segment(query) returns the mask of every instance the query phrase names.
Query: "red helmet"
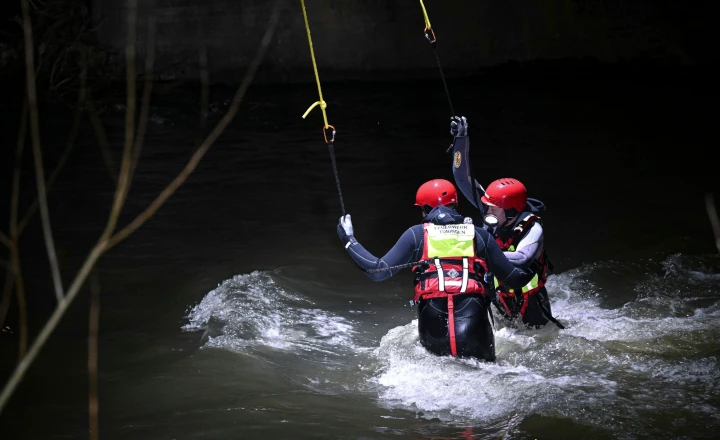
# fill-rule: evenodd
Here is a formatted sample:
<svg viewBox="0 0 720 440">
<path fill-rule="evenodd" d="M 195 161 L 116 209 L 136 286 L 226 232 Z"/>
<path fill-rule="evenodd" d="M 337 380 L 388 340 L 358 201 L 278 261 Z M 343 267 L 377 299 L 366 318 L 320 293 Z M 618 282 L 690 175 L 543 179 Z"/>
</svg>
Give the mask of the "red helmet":
<svg viewBox="0 0 720 440">
<path fill-rule="evenodd" d="M 416 206 L 421 206 L 429 205 L 432 209 L 440 205 L 446 205 L 458 202 L 456 189 L 452 183 L 443 179 L 433 179 L 420 186 L 416 195 Z"/>
<path fill-rule="evenodd" d="M 481 198 L 482 202 L 489 205 L 497 206 L 505 210 L 514 209 L 521 213 L 524 209 L 527 201 L 527 192 L 525 186 L 518 180 L 511 178 L 502 178 L 492 182 L 487 188 L 484 195 Z"/>
</svg>

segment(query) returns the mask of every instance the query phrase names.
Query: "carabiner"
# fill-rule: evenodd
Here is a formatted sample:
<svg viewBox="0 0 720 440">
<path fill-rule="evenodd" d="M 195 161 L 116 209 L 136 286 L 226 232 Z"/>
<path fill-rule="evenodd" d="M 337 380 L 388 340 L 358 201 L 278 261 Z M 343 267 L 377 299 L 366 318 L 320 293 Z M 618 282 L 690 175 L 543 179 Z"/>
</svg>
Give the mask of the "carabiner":
<svg viewBox="0 0 720 440">
<path fill-rule="evenodd" d="M 333 126 L 329 124 L 328 125 L 327 127 L 323 127 L 323 133 L 326 143 L 333 143 L 335 139 L 336 130 L 334 126 Z M 330 139 L 328 141 L 327 133 L 327 129 L 329 128 L 333 129 L 332 130 L 332 135 Z"/>
<path fill-rule="evenodd" d="M 424 30 L 424 34 L 425 36 L 432 45 L 436 42 L 436 37 L 433 29 L 431 28 L 426 27 Z"/>
</svg>

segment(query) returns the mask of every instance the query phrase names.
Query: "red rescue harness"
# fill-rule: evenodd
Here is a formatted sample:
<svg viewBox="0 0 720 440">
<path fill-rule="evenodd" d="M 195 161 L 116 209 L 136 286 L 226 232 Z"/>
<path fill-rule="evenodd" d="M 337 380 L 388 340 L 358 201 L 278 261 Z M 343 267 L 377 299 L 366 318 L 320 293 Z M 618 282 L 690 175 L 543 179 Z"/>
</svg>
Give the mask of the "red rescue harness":
<svg viewBox="0 0 720 440">
<path fill-rule="evenodd" d="M 522 292 L 523 301 L 520 312 L 520 316 L 524 317 L 529 301 L 529 297 L 544 286 L 548 276 L 548 264 L 544 247 L 540 256 L 533 263 L 531 268 L 538 276 L 538 281 L 537 286 L 532 289 Z M 522 220 L 518 224 L 513 230 L 512 235 L 504 242 L 500 237 L 496 237 L 496 242 L 503 251 L 509 250 L 514 243 L 519 243 L 524 235 L 534 224 L 540 220 L 537 216 L 532 214 L 527 216 Z M 498 285 L 498 299 L 503 306 L 508 316 L 512 316 L 512 312 L 506 302 L 504 297 L 510 296 L 514 296 L 516 292 L 508 291 L 503 285 Z"/>
<path fill-rule="evenodd" d="M 431 263 L 417 265 L 412 268 L 416 274 L 414 300 L 418 301 L 436 298 L 447 298 L 448 318 L 448 326 L 451 354 L 457 356 L 454 316 L 454 305 L 453 296 L 459 294 L 485 295 L 486 289 L 483 277 L 488 270 L 485 260 L 475 255 L 475 248 L 473 244 L 473 256 L 467 257 L 448 257 L 438 258 L 434 256 L 428 255 L 428 226 L 431 224 L 427 223 L 424 226 L 424 239 L 422 261 L 430 260 Z"/>
</svg>

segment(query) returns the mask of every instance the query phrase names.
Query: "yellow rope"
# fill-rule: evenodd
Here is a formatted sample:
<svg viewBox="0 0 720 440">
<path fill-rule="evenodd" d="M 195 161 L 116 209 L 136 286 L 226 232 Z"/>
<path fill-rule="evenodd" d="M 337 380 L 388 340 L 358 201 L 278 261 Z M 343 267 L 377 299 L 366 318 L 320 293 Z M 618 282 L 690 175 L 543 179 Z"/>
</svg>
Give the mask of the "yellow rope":
<svg viewBox="0 0 720 440">
<path fill-rule="evenodd" d="M 425 22 L 426 24 L 426 29 L 428 30 L 432 29 L 426 9 L 424 5 L 423 0 L 420 0 L 420 4 L 422 8 L 423 13 Z"/>
<path fill-rule="evenodd" d="M 324 123 L 324 128 L 330 127 L 328 123 L 326 112 L 325 110 L 327 106 L 326 102 L 323 100 L 320 81 L 315 59 L 310 29 L 305 6 L 304 0 L 301 0 L 304 18 L 308 39 L 311 57 L 314 71 L 318 88 L 319 97 L 319 101 L 313 103 L 303 115 L 303 120 L 309 114 L 312 109 L 319 105 L 322 111 Z"/>
</svg>

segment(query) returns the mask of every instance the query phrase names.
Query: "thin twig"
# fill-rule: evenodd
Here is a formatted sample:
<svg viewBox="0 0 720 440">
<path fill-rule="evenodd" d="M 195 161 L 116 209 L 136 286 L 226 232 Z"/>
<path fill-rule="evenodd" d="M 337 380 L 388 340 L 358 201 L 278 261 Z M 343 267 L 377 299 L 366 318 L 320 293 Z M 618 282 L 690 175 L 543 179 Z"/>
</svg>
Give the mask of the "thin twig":
<svg viewBox="0 0 720 440">
<path fill-rule="evenodd" d="M 134 140 L 135 126 L 136 92 L 136 73 L 135 64 L 136 50 L 135 46 L 137 13 L 137 0 L 128 0 L 127 21 L 126 60 L 126 93 L 125 142 L 116 191 L 113 203 L 106 227 L 101 240 L 105 240 L 110 237 L 115 230 L 120 213 L 126 199 L 129 181 Z"/>
<path fill-rule="evenodd" d="M 98 242 L 93 248 L 77 274 L 75 279 L 68 289 L 67 294 L 57 306 L 26 354 L 18 364 L 0 394 L 0 413 L 30 366 L 49 337 L 57 326 L 60 320 L 73 300 L 76 296 L 93 266 L 101 255 L 104 250 L 104 243 Z"/>
<path fill-rule="evenodd" d="M 6 266 L 4 283 L 3 290 L 3 295 L 0 301 L 0 328 L 4 325 L 7 314 L 11 303 L 12 295 L 14 284 L 14 273 L 12 267 L 12 260 L 10 260 L 9 264 Z"/>
<path fill-rule="evenodd" d="M 14 242 L 12 247 L 11 258 L 14 276 L 16 297 L 18 302 L 18 308 L 20 331 L 20 337 L 18 349 L 18 358 L 21 363 L 26 354 L 28 341 L 27 312 L 25 297 L 24 286 L 20 264 L 17 242 Z"/>
<path fill-rule="evenodd" d="M 82 120 L 82 115 L 84 107 L 84 102 L 86 98 L 86 63 L 83 57 L 80 79 L 81 83 L 78 93 L 77 106 L 73 122 L 66 146 L 58 162 L 49 177 L 46 183 L 46 193 L 50 191 L 60 172 L 63 168 L 76 144 L 76 141 Z M 36 197 L 26 211 L 19 223 L 18 228 L 18 236 L 21 236 L 29 221 L 38 209 L 38 198 Z"/>
<path fill-rule="evenodd" d="M 705 198 L 706 200 L 706 206 L 711 225 L 715 236 L 715 244 L 720 252 L 720 219 L 718 218 L 718 214 L 714 204 L 714 198 L 711 193 L 707 193 Z"/>
<path fill-rule="evenodd" d="M 26 101 L 27 107 L 24 103 L 23 113 L 16 151 L 15 161 L 13 173 L 13 184 L 11 202 L 10 225 L 10 231 L 11 241 L 10 254 L 12 270 L 18 307 L 19 322 L 20 330 L 18 350 L 18 360 L 21 361 L 26 355 L 28 340 L 27 309 L 24 288 L 24 282 L 20 263 L 19 248 L 19 234 L 17 224 L 17 217 L 19 202 L 20 178 L 25 140 L 25 136 L 27 125 L 27 117 L 30 110 L 29 101 Z"/>
<path fill-rule="evenodd" d="M 227 112 L 193 155 L 187 165 L 147 208 L 130 223 L 111 238 L 108 243 L 108 250 L 129 236 L 154 214 L 194 170 L 208 150 L 224 130 L 234 117 L 245 94 L 265 54 L 273 35 L 280 11 L 276 3 L 269 24 L 259 49 L 239 87 Z"/>
<path fill-rule="evenodd" d="M 10 241 L 10 255 L 11 263 L 6 269 L 6 273 L 2 299 L 0 302 L 0 325 L 4 323 L 11 301 L 15 275 L 14 271 L 15 263 L 13 259 L 17 254 L 15 247 L 19 233 L 17 229 L 17 215 L 19 200 L 20 175 L 22 167 L 22 159 L 26 138 L 28 115 L 28 104 L 26 98 L 23 103 L 14 161 L 9 223 Z"/>
<path fill-rule="evenodd" d="M 93 273 L 90 283 L 91 300 L 89 316 L 88 355 L 89 406 L 89 438 L 92 440 L 98 440 L 98 414 L 99 410 L 98 391 L 98 344 L 99 322 L 100 305 L 99 294 L 100 289 L 97 274 Z"/>
<path fill-rule="evenodd" d="M 123 239 L 137 228 L 129 229 L 135 222 L 113 237 L 111 244 L 104 233 L 90 252 L 67 291 L 67 295 L 64 297 L 39 333 L 26 355 L 16 367 L 0 394 L 0 414 L 26 372 L 64 315 L 69 306 L 77 295 L 94 265 L 104 252 L 119 242 L 118 235 L 125 231 Z M 271 18 L 266 29 L 258 54 L 247 72 L 232 104 L 239 103 L 261 61 L 261 55 L 264 55 L 274 33 L 280 12 L 278 7 L 282 0 L 276 0 Z M 203 156 L 198 154 L 203 147 L 207 150 L 210 139 L 215 140 L 230 121 L 227 116 L 236 112 L 237 108 L 232 106 L 225 118 L 219 122 L 216 128 L 191 159 L 198 161 Z M 180 176 L 167 187 L 173 186 Z M 137 218 L 147 215 L 147 211 Z M 154 206 L 155 202 L 147 209 L 149 210 Z M 192 166 L 193 170 L 196 165 L 196 161 Z M 162 193 L 156 201 L 162 198 Z M 168 197 L 165 196 L 160 204 Z M 116 196 L 120 189 L 116 189 Z M 143 218 L 143 222 L 148 218 Z M 153 212 L 158 208 L 154 208 Z"/>
<path fill-rule="evenodd" d="M 19 134 L 13 173 L 13 183 L 10 214 L 10 235 L 12 243 L 10 250 L 10 254 L 17 304 L 20 332 L 19 330 L 18 360 L 21 361 L 26 354 L 28 341 L 27 307 L 25 298 L 24 283 L 20 261 L 19 250 L 19 234 L 17 224 L 17 219 L 19 206 L 21 169 L 27 129 L 27 120 L 29 116 L 32 120 L 31 108 L 29 99 L 24 102 L 23 109 L 23 115 Z"/>
<path fill-rule="evenodd" d="M 37 188 L 44 237 L 52 274 L 55 293 L 59 303 L 63 297 L 63 290 L 52 233 L 45 189 L 45 182 L 40 143 L 39 121 L 37 107 L 37 99 L 35 87 L 35 76 L 33 72 L 34 54 L 31 20 L 30 20 L 28 0 L 21 0 L 22 8 L 25 45 L 26 75 L 28 102 L 30 117 L 31 134 L 34 157 Z"/>
</svg>

